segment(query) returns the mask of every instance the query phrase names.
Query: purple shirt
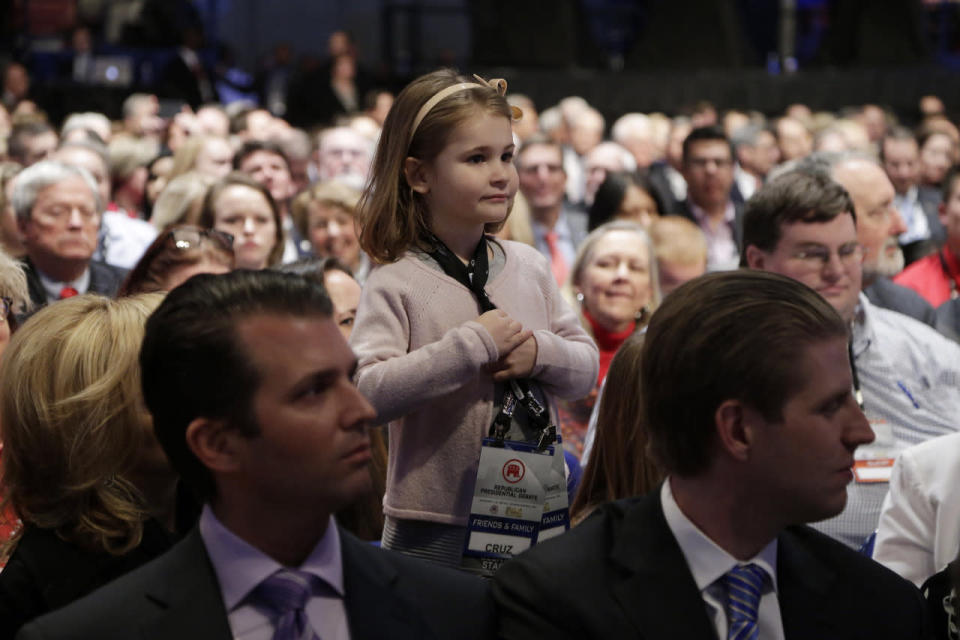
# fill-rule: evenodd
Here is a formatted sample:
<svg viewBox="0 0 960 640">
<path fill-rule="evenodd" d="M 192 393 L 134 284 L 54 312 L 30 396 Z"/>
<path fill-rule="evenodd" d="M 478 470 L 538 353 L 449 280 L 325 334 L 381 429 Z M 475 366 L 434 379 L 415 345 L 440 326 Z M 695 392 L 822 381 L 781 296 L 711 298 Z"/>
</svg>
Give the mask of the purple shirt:
<svg viewBox="0 0 960 640">
<path fill-rule="evenodd" d="M 698 225 L 704 233 L 707 243 L 707 271 L 733 270 L 739 267 L 739 254 L 734 235 L 736 212 L 734 204 L 730 201 L 726 204 L 724 219 L 721 223 L 713 227 L 704 210 L 690 200 L 689 207 Z"/>
<path fill-rule="evenodd" d="M 247 596 L 262 581 L 283 567 L 277 562 L 231 532 L 217 519 L 209 505 L 204 505 L 199 524 L 199 529 L 220 587 L 233 637 L 238 640 L 271 640 L 274 632 L 273 624 L 265 612 L 247 600 Z M 316 594 L 307 602 L 306 611 L 310 624 L 319 636 L 325 640 L 350 640 L 344 603 L 343 572 L 339 533 L 332 516 L 326 532 L 303 564 L 295 568 L 318 576 L 333 589 L 330 593 Z"/>
</svg>

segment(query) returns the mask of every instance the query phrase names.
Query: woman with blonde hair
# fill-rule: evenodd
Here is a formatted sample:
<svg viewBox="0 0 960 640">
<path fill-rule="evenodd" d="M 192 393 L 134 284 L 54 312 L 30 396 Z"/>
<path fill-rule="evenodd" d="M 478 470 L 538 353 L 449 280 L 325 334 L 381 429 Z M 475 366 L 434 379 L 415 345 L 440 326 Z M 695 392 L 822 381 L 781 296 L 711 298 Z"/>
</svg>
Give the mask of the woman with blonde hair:
<svg viewBox="0 0 960 640">
<path fill-rule="evenodd" d="M 232 169 L 233 149 L 228 141 L 224 138 L 216 136 L 194 136 L 187 139 L 173 154 L 173 165 L 167 180 L 171 180 L 190 171 L 195 171 L 208 176 L 216 180 L 225 177 Z"/>
<path fill-rule="evenodd" d="M 215 182 L 214 178 L 194 171 L 190 171 L 171 180 L 160 194 L 152 208 L 150 223 L 161 233 L 174 226 L 182 224 L 197 224 L 205 197 L 209 189 Z"/>
<path fill-rule="evenodd" d="M 27 254 L 17 224 L 12 202 L 14 180 L 23 168 L 19 163 L 10 161 L 0 162 L 0 245 L 7 253 L 16 258 L 22 258 Z"/>
<path fill-rule="evenodd" d="M 658 485 L 664 474 L 648 452 L 648 440 L 641 416 L 640 360 L 645 338 L 644 334 L 638 332 L 626 340 L 613 358 L 608 371 L 607 382 L 600 402 L 595 439 L 583 472 L 580 485 L 572 504 L 570 514 L 572 522 L 576 524 L 583 520 L 599 505 L 613 500 L 647 493 Z"/>
<path fill-rule="evenodd" d="M 96 295 L 77 296 L 40 310 L 15 335 L 0 364 L 0 434 L 4 443 L 2 485 L 4 504 L 12 507 L 23 526 L 2 549 L 9 559 L 0 577 L 0 637 L 13 637 L 20 626 L 38 616 L 68 604 L 164 552 L 173 542 L 176 478 L 152 432 L 152 423 L 142 401 L 138 357 L 146 319 L 163 297 L 157 293 L 115 301 Z"/>
<path fill-rule="evenodd" d="M 618 348 L 631 335 L 644 327 L 661 300 L 655 253 L 649 236 L 641 225 L 635 222 L 620 220 L 602 224 L 589 234 L 580 245 L 563 293 L 579 313 L 582 325 L 593 338 L 599 350 L 599 372 L 594 389 L 586 397 L 576 400 L 559 403 L 559 420 L 565 448 L 579 459 L 582 453 L 588 422 L 599 390 L 611 361 Z"/>
<path fill-rule="evenodd" d="M 119 209 L 132 217 L 141 217 L 144 210 L 146 185 L 148 174 L 147 166 L 160 150 L 154 141 L 128 136 L 119 136 L 111 140 L 108 148 L 109 168 L 111 177 L 113 201 Z"/>
<path fill-rule="evenodd" d="M 346 265 L 358 282 L 362 283 L 371 267 L 370 260 L 359 246 L 359 230 L 355 219 L 360 193 L 343 182 L 333 180 L 314 184 L 295 197 L 290 207 L 295 227 L 301 236 L 309 241 L 314 256 L 321 258 L 335 258 Z"/>
<path fill-rule="evenodd" d="M 4 352 L 14 331 L 18 328 L 17 314 L 22 314 L 29 310 L 31 304 L 26 276 L 22 263 L 15 260 L 0 248 L 0 356 Z"/>
</svg>

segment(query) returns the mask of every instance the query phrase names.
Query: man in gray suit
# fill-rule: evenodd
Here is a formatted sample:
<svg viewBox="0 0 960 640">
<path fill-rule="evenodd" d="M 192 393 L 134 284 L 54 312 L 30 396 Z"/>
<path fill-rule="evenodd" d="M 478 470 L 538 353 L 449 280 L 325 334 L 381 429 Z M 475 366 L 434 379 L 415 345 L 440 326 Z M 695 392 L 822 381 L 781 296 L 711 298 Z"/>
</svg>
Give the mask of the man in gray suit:
<svg viewBox="0 0 960 640">
<path fill-rule="evenodd" d="M 12 199 L 19 232 L 23 238 L 27 253 L 25 265 L 31 301 L 38 307 L 78 294 L 95 293 L 112 296 L 126 274 L 124 270 L 93 259 L 97 245 L 103 210 L 97 185 L 90 173 L 84 169 L 54 161 L 43 161 L 29 167 L 17 176 Z"/>
</svg>

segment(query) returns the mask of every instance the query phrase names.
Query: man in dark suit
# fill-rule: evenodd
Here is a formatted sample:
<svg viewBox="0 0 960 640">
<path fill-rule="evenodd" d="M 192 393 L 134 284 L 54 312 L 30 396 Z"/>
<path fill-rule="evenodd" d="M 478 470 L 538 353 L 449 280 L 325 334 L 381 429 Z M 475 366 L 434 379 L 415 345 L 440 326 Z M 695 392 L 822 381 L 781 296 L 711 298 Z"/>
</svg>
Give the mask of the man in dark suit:
<svg viewBox="0 0 960 640">
<path fill-rule="evenodd" d="M 680 205 L 680 213 L 690 219 L 700 227 L 707 239 L 708 251 L 708 270 L 736 269 L 739 261 L 742 239 L 742 220 L 743 200 L 734 182 L 734 155 L 732 145 L 721 128 L 717 126 L 695 128 L 683 142 L 682 173 L 687 185 L 687 197 Z"/>
<path fill-rule="evenodd" d="M 21 632 L 21 638 L 147 638 L 158 639 L 303 638 L 313 632 L 321 638 L 489 638 L 493 611 L 485 583 L 479 579 L 371 547 L 338 528 L 331 514 L 370 491 L 368 423 L 376 414 L 350 380 L 357 362 L 331 317 L 331 304 L 326 294 L 302 278 L 290 274 L 240 271 L 221 276 L 199 275 L 171 292 L 148 322 L 141 357 L 144 393 L 158 439 L 176 471 L 206 502 L 197 528 L 167 554 L 66 608 L 35 621 Z"/>
<path fill-rule="evenodd" d="M 894 203 L 906 226 L 906 231 L 899 236 L 899 242 L 907 265 L 936 251 L 946 240 L 946 231 L 939 217 L 940 190 L 920 185 L 920 155 L 919 146 L 915 136 L 909 129 L 897 126 L 887 132 L 880 145 L 882 166 L 895 190 Z"/>
<path fill-rule="evenodd" d="M 776 274 L 743 271 L 707 275 L 682 285 L 667 297 L 650 322 L 641 361 L 643 421 L 655 457 L 668 477 L 655 493 L 610 504 L 565 535 L 538 545 L 502 568 L 494 582 L 502 638 L 679 638 L 689 639 L 758 638 L 924 638 L 926 621 L 919 593 L 912 585 L 868 559 L 802 524 L 831 516 L 843 509 L 855 449 L 874 437 L 852 394 L 845 322 L 825 300 L 806 286 Z"/>
<path fill-rule="evenodd" d="M 25 268 L 32 303 L 37 307 L 74 295 L 90 292 L 113 296 L 127 271 L 91 259 L 97 245 L 103 210 L 96 182 L 85 169 L 53 161 L 42 161 L 24 170 L 17 178 L 13 195 L 13 203 L 18 225 L 27 253 Z"/>
</svg>

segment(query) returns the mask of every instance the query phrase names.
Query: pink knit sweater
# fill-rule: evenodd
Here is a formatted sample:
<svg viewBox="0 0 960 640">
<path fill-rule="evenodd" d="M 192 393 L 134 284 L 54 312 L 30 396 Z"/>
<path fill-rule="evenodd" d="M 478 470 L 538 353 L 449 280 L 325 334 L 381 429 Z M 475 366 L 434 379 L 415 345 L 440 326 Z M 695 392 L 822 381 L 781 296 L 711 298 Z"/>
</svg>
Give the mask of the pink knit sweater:
<svg viewBox="0 0 960 640">
<path fill-rule="evenodd" d="M 499 358 L 492 336 L 477 322 L 477 302 L 468 288 L 409 253 L 397 262 L 375 268 L 365 282 L 350 342 L 359 360 L 357 385 L 378 411 L 380 422 L 389 422 L 389 456 L 384 512 L 393 518 L 466 525 L 482 441 L 493 419 L 493 378 L 481 368 Z M 506 257 L 503 269 L 485 288 L 494 304 L 533 331 L 539 348 L 533 375 L 547 394 L 563 398 L 577 398 L 586 395 L 595 385 L 598 368 L 598 350 L 562 298 L 545 259 L 534 248 L 518 243 L 501 241 Z"/>
</svg>

